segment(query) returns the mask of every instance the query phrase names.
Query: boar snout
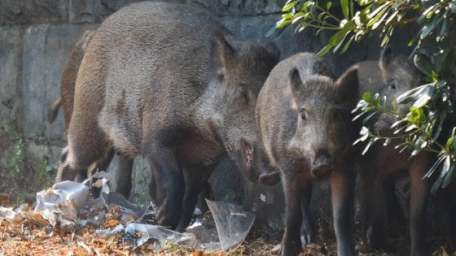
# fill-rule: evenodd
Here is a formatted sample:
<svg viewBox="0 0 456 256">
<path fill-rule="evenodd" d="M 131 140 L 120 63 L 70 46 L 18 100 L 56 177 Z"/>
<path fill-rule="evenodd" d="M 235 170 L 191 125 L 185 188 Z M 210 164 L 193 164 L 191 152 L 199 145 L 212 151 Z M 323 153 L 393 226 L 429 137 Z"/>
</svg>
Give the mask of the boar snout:
<svg viewBox="0 0 456 256">
<path fill-rule="evenodd" d="M 312 161 L 311 170 L 311 175 L 318 178 L 323 177 L 329 174 L 329 173 L 333 167 L 333 160 L 328 151 L 324 149 L 318 149 L 316 153 L 314 160 Z"/>
</svg>

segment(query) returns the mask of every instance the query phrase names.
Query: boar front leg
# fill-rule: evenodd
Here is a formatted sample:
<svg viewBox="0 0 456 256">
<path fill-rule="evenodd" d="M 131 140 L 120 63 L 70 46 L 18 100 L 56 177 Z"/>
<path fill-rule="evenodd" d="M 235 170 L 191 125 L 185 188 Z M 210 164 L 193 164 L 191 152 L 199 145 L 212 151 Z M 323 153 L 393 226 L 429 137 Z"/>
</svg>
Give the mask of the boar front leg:
<svg viewBox="0 0 456 256">
<path fill-rule="evenodd" d="M 182 200 L 184 192 L 184 180 L 181 168 L 178 163 L 172 149 L 164 147 L 152 147 L 152 149 L 147 151 L 147 158 L 155 180 L 159 201 L 157 216 L 157 220 L 158 224 L 173 229 L 175 229 L 179 221 L 181 213 Z"/>
<path fill-rule="evenodd" d="M 305 245 L 310 244 L 315 242 L 315 227 L 313 221 L 311 212 L 310 207 L 311 198 L 312 194 L 312 184 L 310 184 L 304 189 L 303 194 L 302 203 L 303 221 L 301 229 L 301 241 L 303 245 Z"/>
<path fill-rule="evenodd" d="M 425 221 L 425 208 L 428 195 L 428 184 L 422 179 L 426 171 L 427 163 L 427 156 L 418 156 L 409 170 L 411 195 L 410 202 L 410 223 L 409 225 L 411 241 L 411 256 L 420 256 L 429 255 L 425 239 L 425 230 L 426 226 Z"/>
<path fill-rule="evenodd" d="M 369 246 L 375 249 L 382 249 L 387 247 L 386 235 L 387 217 L 387 210 L 386 197 L 384 185 L 384 178 L 379 175 L 374 178 L 372 186 L 369 193 L 371 202 L 369 204 L 368 216 L 369 220 L 369 226 L 367 230 L 367 238 Z"/>
<path fill-rule="evenodd" d="M 302 223 L 302 211 L 301 206 L 303 199 L 305 188 L 310 185 L 310 181 L 307 181 L 307 185 L 304 180 L 299 179 L 298 175 L 291 173 L 284 173 L 282 179 L 283 187 L 285 196 L 286 204 L 286 225 L 284 233 L 282 240 L 281 253 L 282 256 L 296 256 L 301 251 L 302 247 L 300 236 L 300 231 Z"/>
<path fill-rule="evenodd" d="M 353 239 L 352 235 L 353 209 L 354 185 L 354 176 L 352 170 L 339 170 L 333 171 L 330 177 L 331 194 L 333 213 L 333 220 L 337 243 L 337 256 L 347 256 L 354 255 Z"/>
<path fill-rule="evenodd" d="M 206 166 L 199 165 L 185 168 L 184 172 L 185 176 L 185 191 L 183 200 L 182 205 L 182 212 L 179 223 L 176 229 L 178 232 L 183 232 L 189 224 L 193 215 L 196 205 L 199 196 L 202 190 L 205 186 L 207 182 L 208 177 L 214 168 L 214 165 Z"/>
</svg>

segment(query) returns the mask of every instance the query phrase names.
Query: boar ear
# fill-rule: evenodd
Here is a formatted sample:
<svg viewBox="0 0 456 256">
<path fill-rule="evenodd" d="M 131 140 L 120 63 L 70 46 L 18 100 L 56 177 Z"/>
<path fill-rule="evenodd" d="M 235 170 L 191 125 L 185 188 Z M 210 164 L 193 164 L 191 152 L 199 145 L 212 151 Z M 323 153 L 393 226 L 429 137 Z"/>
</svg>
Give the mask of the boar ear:
<svg viewBox="0 0 456 256">
<path fill-rule="evenodd" d="M 393 59 L 393 53 L 391 47 L 388 46 L 382 50 L 380 56 L 379 65 L 382 70 L 386 70 L 387 68 L 391 63 Z"/>
<path fill-rule="evenodd" d="M 236 56 L 236 50 L 233 46 L 233 45 L 228 42 L 227 39 L 223 33 L 220 32 L 216 34 L 215 39 L 215 55 L 222 67 L 225 68 L 231 63 Z"/>
<path fill-rule="evenodd" d="M 340 98 L 343 104 L 348 102 L 351 105 L 355 104 L 358 100 L 359 81 L 358 76 L 358 68 L 359 67 L 355 66 L 347 70 L 336 82 L 336 84 L 338 88 Z"/>
<path fill-rule="evenodd" d="M 293 68 L 290 72 L 289 75 L 291 91 L 294 97 L 298 97 L 300 93 L 299 94 L 299 89 L 301 88 L 303 83 L 302 82 L 299 72 L 297 68 Z"/>
</svg>

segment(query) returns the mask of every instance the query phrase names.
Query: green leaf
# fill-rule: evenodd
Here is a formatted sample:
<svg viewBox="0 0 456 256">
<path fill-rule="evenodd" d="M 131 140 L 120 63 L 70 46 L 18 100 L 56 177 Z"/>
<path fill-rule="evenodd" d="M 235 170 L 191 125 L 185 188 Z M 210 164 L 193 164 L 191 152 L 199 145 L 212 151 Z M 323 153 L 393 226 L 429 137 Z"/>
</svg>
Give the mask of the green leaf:
<svg viewBox="0 0 456 256">
<path fill-rule="evenodd" d="M 434 162 L 432 166 L 427 172 L 424 177 L 425 178 L 430 178 L 438 168 L 440 165 L 445 159 L 445 158 L 446 157 L 442 156 L 440 157 Z"/>
<path fill-rule="evenodd" d="M 317 54 L 318 56 L 323 57 L 331 51 L 334 46 L 329 44 L 328 44 L 322 48 Z"/>
<path fill-rule="evenodd" d="M 348 19 L 349 17 L 350 9 L 350 5 L 349 0 L 340 0 L 340 4 L 342 9 L 342 14 L 343 12 L 344 17 Z"/>
<path fill-rule="evenodd" d="M 409 113 L 407 114 L 407 118 L 408 122 L 417 126 L 420 126 L 424 118 L 424 112 L 422 108 L 412 107 L 411 106 Z"/>
<path fill-rule="evenodd" d="M 433 97 L 434 96 L 435 88 L 431 86 L 427 86 L 424 90 L 422 90 L 418 96 L 418 98 L 413 105 L 413 107 L 420 108 L 424 107 Z"/>
<path fill-rule="evenodd" d="M 378 28 L 386 18 L 386 16 L 387 18 L 389 13 L 388 9 L 384 9 L 386 10 L 380 14 L 379 13 L 380 18 L 378 18 L 376 22 L 372 24 L 372 30 L 374 30 Z"/>
<path fill-rule="evenodd" d="M 290 0 L 283 6 L 282 11 L 283 12 L 289 12 L 295 7 L 298 2 L 297 0 L 291 0 L 290 2 Z"/>
<path fill-rule="evenodd" d="M 373 141 L 369 141 L 369 142 L 366 146 L 362 152 L 362 155 L 364 155 L 368 152 L 369 148 L 373 145 L 374 142 Z"/>
<path fill-rule="evenodd" d="M 449 7 L 452 13 L 455 14 L 456 14 L 456 4 L 453 0 L 449 5 Z"/>
<path fill-rule="evenodd" d="M 345 44 L 341 51 L 341 53 L 345 53 L 349 48 L 355 37 L 353 34 Z"/>
<path fill-rule="evenodd" d="M 424 39 L 433 32 L 434 29 L 443 21 L 443 17 L 436 17 L 428 24 L 424 25 L 422 29 L 420 31 L 420 39 Z"/>
</svg>

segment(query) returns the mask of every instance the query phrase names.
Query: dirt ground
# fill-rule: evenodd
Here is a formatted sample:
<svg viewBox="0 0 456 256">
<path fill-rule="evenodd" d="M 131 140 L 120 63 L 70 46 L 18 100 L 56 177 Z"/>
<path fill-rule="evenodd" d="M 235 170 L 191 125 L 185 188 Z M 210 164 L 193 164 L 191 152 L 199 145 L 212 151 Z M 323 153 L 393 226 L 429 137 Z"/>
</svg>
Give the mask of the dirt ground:
<svg viewBox="0 0 456 256">
<path fill-rule="evenodd" d="M 220 256 L 257 255 L 255 256 L 278 255 L 279 234 L 268 233 L 268 231 L 255 229 L 251 231 L 246 241 L 237 247 L 227 252 L 206 252 L 184 247 L 171 243 L 167 243 L 158 250 L 153 242 L 151 242 L 136 248 L 133 244 L 134 236 L 119 234 L 105 238 L 96 234 L 96 230 L 102 228 L 115 228 L 119 223 L 115 210 L 110 211 L 106 216 L 105 221 L 99 226 L 87 226 L 70 230 L 52 227 L 40 214 L 34 212 L 30 206 L 25 209 L 22 217 L 14 220 L 0 219 L 0 255 L 75 255 L 79 256 L 88 255 L 161 255 Z M 312 256 L 335 255 L 335 241 L 330 229 L 326 228 L 328 223 L 319 223 L 318 240 L 324 240 L 318 244 L 311 244 L 306 247 L 300 256 Z M 397 236 L 389 240 L 391 247 L 388 252 L 367 251 L 357 233 L 357 243 L 356 248 L 360 256 L 392 256 L 407 255 L 407 237 Z M 447 256 L 456 255 L 447 253 L 439 244 L 440 239 L 436 238 L 432 241 L 434 250 L 433 256 Z M 0 196 L 0 205 L 9 204 L 7 196 Z"/>
</svg>

